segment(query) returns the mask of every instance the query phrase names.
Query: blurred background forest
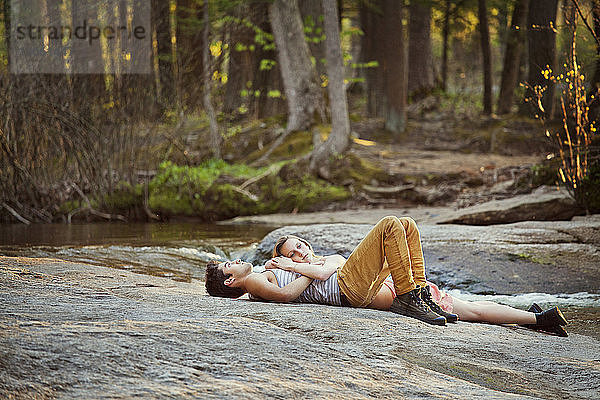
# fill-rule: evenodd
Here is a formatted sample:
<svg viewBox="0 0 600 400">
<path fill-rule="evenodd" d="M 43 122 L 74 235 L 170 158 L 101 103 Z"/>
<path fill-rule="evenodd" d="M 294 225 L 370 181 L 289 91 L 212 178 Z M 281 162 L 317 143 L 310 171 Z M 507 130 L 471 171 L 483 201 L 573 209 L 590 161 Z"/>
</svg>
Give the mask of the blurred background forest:
<svg viewBox="0 0 600 400">
<path fill-rule="evenodd" d="M 58 54 L 64 61 L 57 74 L 11 73 L 11 1 L 3 0 L 0 50 L 0 222 L 69 222 L 80 217 L 90 220 L 166 220 L 177 217 L 196 217 L 209 222 L 246 214 L 302 211 L 393 204 L 449 204 L 471 188 L 484 186 L 500 174 L 511 174 L 511 194 L 523 193 L 540 184 L 563 185 L 588 213 L 600 210 L 600 173 L 595 122 L 599 112 L 596 97 L 600 81 L 600 0 L 245 0 L 151 0 L 151 74 L 131 74 L 108 67 L 112 61 L 128 57 L 117 45 L 104 41 L 99 50 L 109 72 L 102 74 L 74 74 L 77 64 L 86 62 L 69 43 L 40 38 L 40 47 L 49 56 Z M 92 21 L 135 25 L 140 0 L 97 1 L 94 7 L 79 7 L 77 1 L 46 1 L 38 12 L 51 21 Z M 398 147 L 481 155 L 480 170 L 421 174 L 403 171 L 407 161 L 398 158 Z M 494 155 L 535 155 L 538 163 L 488 173 L 486 159 Z M 436 184 L 439 192 L 423 191 L 419 187 Z"/>
</svg>

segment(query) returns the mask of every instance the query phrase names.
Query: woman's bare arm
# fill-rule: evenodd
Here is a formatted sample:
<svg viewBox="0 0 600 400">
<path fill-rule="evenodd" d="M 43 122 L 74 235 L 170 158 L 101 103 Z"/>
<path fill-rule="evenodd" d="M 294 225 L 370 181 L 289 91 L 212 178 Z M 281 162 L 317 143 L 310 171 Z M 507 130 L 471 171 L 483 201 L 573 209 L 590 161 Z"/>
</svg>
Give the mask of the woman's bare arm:
<svg viewBox="0 0 600 400">
<path fill-rule="evenodd" d="M 312 278 L 305 276 L 301 276 L 285 286 L 280 288 L 279 286 L 269 281 L 264 274 L 255 274 L 247 279 L 245 285 L 246 290 L 252 295 L 268 301 L 272 301 L 286 303 L 295 300 L 310 284 L 313 280 Z"/>
<path fill-rule="evenodd" d="M 325 264 L 303 263 L 298 263 L 286 257 L 276 257 L 270 260 L 265 266 L 268 269 L 273 268 L 277 268 L 299 273 L 302 275 L 319 280 L 326 280 L 346 261 L 345 258 L 339 255 L 325 256 Z"/>
</svg>

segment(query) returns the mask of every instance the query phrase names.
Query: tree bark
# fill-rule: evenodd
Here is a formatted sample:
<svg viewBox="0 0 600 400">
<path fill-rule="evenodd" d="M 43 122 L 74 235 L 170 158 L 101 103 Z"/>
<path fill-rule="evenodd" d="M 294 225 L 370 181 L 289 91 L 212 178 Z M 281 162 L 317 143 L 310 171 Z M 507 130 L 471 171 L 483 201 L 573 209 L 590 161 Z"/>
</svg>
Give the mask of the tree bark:
<svg viewBox="0 0 600 400">
<path fill-rule="evenodd" d="M 322 4 L 324 19 L 325 40 L 329 97 L 330 101 L 332 130 L 327 140 L 316 148 L 311 155 L 310 169 L 325 178 L 329 177 L 328 161 L 330 156 L 342 153 L 346 150 L 349 144 L 350 127 L 346 94 L 344 86 L 344 71 L 339 29 L 338 22 L 337 0 L 323 0 Z"/>
<path fill-rule="evenodd" d="M 600 40 L 600 0 L 592 0 L 592 11 L 594 26 L 594 33 L 596 37 L 596 56 L 594 73 L 590 85 L 591 87 L 588 96 L 593 95 L 596 99 L 595 101 L 591 101 L 590 104 L 589 120 L 600 121 L 600 104 L 597 99 L 599 94 L 600 86 L 600 43 L 597 41 Z"/>
<path fill-rule="evenodd" d="M 412 95 L 421 95 L 429 93 L 434 87 L 434 79 L 433 62 L 431 38 L 431 4 L 412 0 L 409 6 L 409 23 L 408 27 L 409 31 L 408 70 L 408 92 Z"/>
<path fill-rule="evenodd" d="M 527 26 L 528 30 L 529 63 L 528 82 L 531 87 L 538 85 L 546 88 L 541 101 L 545 111 L 541 115 L 546 118 L 552 118 L 554 114 L 554 86 L 551 81 L 544 79 L 542 71 L 549 67 L 554 71 L 556 60 L 556 33 L 555 31 L 558 0 L 537 0 L 535 1 L 530 1 Z M 536 109 L 530 109 L 531 116 L 539 115 L 540 111 Z M 526 97 L 533 98 L 534 94 L 531 90 L 527 90 Z"/>
<path fill-rule="evenodd" d="M 326 54 L 325 50 L 326 46 L 323 39 L 324 27 L 324 18 L 321 6 L 321 0 L 299 0 L 299 6 L 304 25 L 311 28 L 311 31 L 307 35 L 309 39 L 309 49 L 311 54 L 315 60 L 315 66 L 319 76 L 326 74 L 326 63 L 325 65 Z"/>
<path fill-rule="evenodd" d="M 197 107 L 200 102 L 202 90 L 202 85 L 198 85 L 198 78 L 204 75 L 203 68 L 202 51 L 205 45 L 202 41 L 203 31 L 198 27 L 203 19 L 202 10 L 202 3 L 195 0 L 179 0 L 177 6 L 177 59 L 181 85 L 182 105 L 187 108 L 193 110 Z"/>
<path fill-rule="evenodd" d="M 367 98 L 367 115 L 370 117 L 383 117 L 385 113 L 385 85 L 383 77 L 383 62 L 384 46 L 386 39 L 383 24 L 384 19 L 382 9 L 380 3 L 365 3 L 361 5 L 360 12 L 361 24 L 363 32 L 361 50 L 361 62 L 366 63 L 377 62 L 378 66 L 372 67 L 364 68 L 365 85 Z"/>
<path fill-rule="evenodd" d="M 596 44 L 596 53 L 595 68 L 594 73 L 591 84 L 594 91 L 597 91 L 600 87 L 600 42 L 597 40 L 600 40 L 600 0 L 592 0 L 592 11 L 594 26 L 594 33 L 597 39 Z"/>
<path fill-rule="evenodd" d="M 449 30 L 450 32 L 450 14 L 451 0 L 446 0 L 445 5 L 444 19 L 443 32 L 443 49 L 441 75 L 441 82 L 443 92 L 447 91 L 448 62 Z"/>
<path fill-rule="evenodd" d="M 255 64 L 254 59 L 256 52 L 250 51 L 249 47 L 254 44 L 254 32 L 249 28 L 244 25 L 233 22 L 229 27 L 230 34 L 228 72 L 228 78 L 226 86 L 223 108 L 224 113 L 230 115 L 235 114 L 241 105 L 250 103 L 254 97 L 254 91 L 261 89 L 253 85 L 253 68 Z M 243 18 L 248 15 L 251 11 L 249 6 L 244 4 L 237 6 L 234 15 L 239 18 Z M 249 95 L 242 97 L 241 90 L 249 90 Z M 249 81 L 251 86 L 247 87 Z"/>
<path fill-rule="evenodd" d="M 384 30 L 384 36 L 386 39 L 384 44 L 383 65 L 383 69 L 385 93 L 385 128 L 397 135 L 405 130 L 406 124 L 407 82 L 407 50 L 405 32 L 402 21 L 404 14 L 404 7 L 403 3 L 396 0 L 383 0 Z"/>
<path fill-rule="evenodd" d="M 281 67 L 279 63 L 274 63 L 270 69 L 261 69 L 261 60 L 270 60 L 275 61 L 277 58 L 277 52 L 273 49 L 266 49 L 261 45 L 257 45 L 253 68 L 254 72 L 254 78 L 253 87 L 260 88 L 260 97 L 254 97 L 254 101 L 250 101 L 250 112 L 257 118 L 264 118 L 285 113 L 287 110 L 281 74 Z M 253 4 L 252 11 L 253 22 L 263 31 L 268 34 L 272 34 L 272 28 L 268 16 L 268 3 L 261 2 Z M 268 94 L 272 91 L 280 93 L 280 96 L 276 97 Z"/>
<path fill-rule="evenodd" d="M 520 64 L 524 46 L 525 36 L 525 29 L 529 5 L 529 0 L 517 0 L 512 15 L 511 25 L 507 36 L 500 90 L 498 101 L 497 110 L 497 114 L 504 114 L 509 113 L 513 104 L 514 95 L 514 91 L 518 83 Z"/>
<path fill-rule="evenodd" d="M 210 25 L 209 4 L 209 0 L 204 0 L 204 18 L 203 41 L 204 44 L 203 51 L 204 89 L 203 98 L 204 107 L 209 120 L 210 138 L 210 144 L 213 155 L 216 159 L 221 159 L 221 144 L 222 140 L 219 131 L 215 111 L 211 99 L 211 72 L 209 54 L 209 41 Z"/>
<path fill-rule="evenodd" d="M 152 9 L 154 28 L 156 33 L 158 57 L 158 69 L 159 79 L 156 98 L 159 105 L 160 113 L 168 107 L 174 104 L 175 98 L 175 88 L 174 84 L 175 80 L 173 65 L 172 49 L 171 42 L 170 13 L 170 2 L 165 0 L 153 0 Z"/>
<path fill-rule="evenodd" d="M 104 66 L 100 46 L 89 46 L 87 42 L 82 40 L 74 40 L 72 45 L 71 56 L 71 70 L 73 74 L 72 84 L 73 102 L 74 109 L 81 115 L 91 119 L 95 114 L 95 107 L 100 104 L 105 100 L 105 86 L 103 76 L 97 73 L 89 74 L 91 68 L 93 70 L 98 69 L 103 71 Z M 86 20 L 88 24 L 98 22 L 98 8 L 86 8 L 77 2 L 72 3 L 72 26 L 78 26 L 82 25 L 82 21 Z"/>
<path fill-rule="evenodd" d="M 482 53 L 483 57 L 483 78 L 484 84 L 483 107 L 483 113 L 489 116 L 492 112 L 492 74 L 491 53 L 489 33 L 489 27 L 487 13 L 486 0 L 478 0 L 479 27 Z"/>
<path fill-rule="evenodd" d="M 304 37 L 303 27 L 297 2 L 296 0 L 276 0 L 269 6 L 269 15 L 277 48 L 279 62 L 288 105 L 288 111 L 287 132 L 307 129 L 314 123 L 314 112 L 319 112 L 324 117 L 323 97 L 318 83 L 315 69 L 311 62 L 309 49 Z"/>
</svg>

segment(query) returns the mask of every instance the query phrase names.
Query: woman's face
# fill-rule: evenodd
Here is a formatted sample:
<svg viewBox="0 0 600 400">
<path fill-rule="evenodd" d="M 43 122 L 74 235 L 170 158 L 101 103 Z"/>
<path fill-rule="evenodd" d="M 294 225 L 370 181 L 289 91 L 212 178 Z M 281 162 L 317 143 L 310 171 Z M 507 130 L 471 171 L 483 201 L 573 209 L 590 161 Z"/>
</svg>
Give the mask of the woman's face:
<svg viewBox="0 0 600 400">
<path fill-rule="evenodd" d="M 308 246 L 303 242 L 295 238 L 291 238 L 286 240 L 283 244 L 280 249 L 280 254 L 291 259 L 296 262 L 312 262 L 312 252 Z"/>
</svg>

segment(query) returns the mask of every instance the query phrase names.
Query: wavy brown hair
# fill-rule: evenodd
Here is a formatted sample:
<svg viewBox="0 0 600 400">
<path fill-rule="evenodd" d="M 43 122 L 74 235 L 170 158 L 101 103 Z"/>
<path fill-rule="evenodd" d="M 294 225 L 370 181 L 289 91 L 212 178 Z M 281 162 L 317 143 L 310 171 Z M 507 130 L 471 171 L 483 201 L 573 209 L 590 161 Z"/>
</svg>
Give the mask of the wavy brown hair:
<svg viewBox="0 0 600 400">
<path fill-rule="evenodd" d="M 282 254 L 281 253 L 281 248 L 285 242 L 289 239 L 296 239 L 300 241 L 306 245 L 315 256 L 314 251 L 310 243 L 304 239 L 294 235 L 284 235 L 286 236 L 281 236 L 276 242 L 273 250 L 272 257 L 282 256 L 284 257 L 288 257 Z"/>
</svg>

